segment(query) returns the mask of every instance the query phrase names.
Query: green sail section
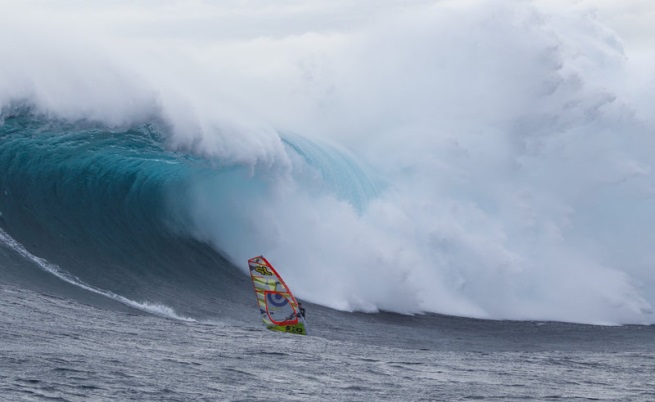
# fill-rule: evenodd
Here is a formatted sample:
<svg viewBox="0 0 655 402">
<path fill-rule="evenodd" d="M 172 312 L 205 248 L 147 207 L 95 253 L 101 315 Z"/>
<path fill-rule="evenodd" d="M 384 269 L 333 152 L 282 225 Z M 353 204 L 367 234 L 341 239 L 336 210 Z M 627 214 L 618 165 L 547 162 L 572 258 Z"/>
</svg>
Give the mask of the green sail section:
<svg viewBox="0 0 655 402">
<path fill-rule="evenodd" d="M 292 333 L 302 335 L 308 335 L 307 326 L 303 316 L 299 313 L 298 302 L 280 276 L 270 263 L 262 256 L 252 258 L 248 261 L 250 273 L 262 320 L 265 327 L 271 330 Z"/>
</svg>

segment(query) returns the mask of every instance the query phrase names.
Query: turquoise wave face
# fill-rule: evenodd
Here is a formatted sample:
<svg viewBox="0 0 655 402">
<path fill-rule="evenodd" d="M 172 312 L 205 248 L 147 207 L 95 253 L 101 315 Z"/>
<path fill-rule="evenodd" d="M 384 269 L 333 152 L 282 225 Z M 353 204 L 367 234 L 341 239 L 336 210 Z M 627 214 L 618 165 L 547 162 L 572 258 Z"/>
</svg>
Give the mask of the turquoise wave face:
<svg viewBox="0 0 655 402">
<path fill-rule="evenodd" d="M 356 158 L 344 150 L 338 149 L 331 145 L 308 140 L 300 136 L 284 135 L 283 141 L 287 148 L 288 153 L 298 155 L 308 169 L 294 169 L 294 179 L 308 190 L 322 194 L 333 194 L 341 200 L 351 204 L 359 213 L 363 212 L 369 202 L 379 197 L 384 191 L 387 186 L 383 180 L 372 172 L 364 165 L 357 163 Z"/>
<path fill-rule="evenodd" d="M 266 238 L 274 222 L 262 222 L 262 215 L 276 214 L 275 209 L 268 209 L 274 198 L 290 204 L 299 193 L 311 197 L 329 196 L 361 212 L 378 191 L 377 183 L 343 151 L 294 136 L 283 139 L 292 167 L 282 173 L 269 171 L 264 167 L 223 164 L 219 161 L 170 150 L 166 142 L 166 132 L 155 124 L 145 124 L 123 130 L 113 130 L 83 122 L 72 123 L 23 113 L 5 118 L 0 130 L 0 222 L 5 230 L 36 255 L 47 259 L 90 285 L 128 296 L 149 294 L 151 299 L 157 297 L 162 288 L 188 288 L 197 293 L 203 288 L 215 293 L 218 286 L 226 292 L 234 272 L 239 272 L 227 259 L 239 264 L 241 255 L 262 253 L 264 246 L 255 239 Z M 209 287 L 198 278 L 206 278 L 210 271 L 222 284 Z M 296 190 L 280 197 L 280 187 L 290 183 Z"/>
<path fill-rule="evenodd" d="M 67 236 L 92 239 L 93 243 L 105 245 L 152 231 L 163 231 L 168 219 L 166 196 L 182 186 L 189 172 L 188 163 L 181 157 L 164 149 L 160 135 L 153 125 L 145 125 L 122 132 L 114 132 L 97 128 L 87 128 L 59 122 L 41 121 L 26 117 L 7 118 L 0 130 L 0 169 L 3 173 L 0 182 L 1 204 L 4 218 L 8 223 L 14 219 L 13 214 L 27 215 L 52 236 Z"/>
</svg>

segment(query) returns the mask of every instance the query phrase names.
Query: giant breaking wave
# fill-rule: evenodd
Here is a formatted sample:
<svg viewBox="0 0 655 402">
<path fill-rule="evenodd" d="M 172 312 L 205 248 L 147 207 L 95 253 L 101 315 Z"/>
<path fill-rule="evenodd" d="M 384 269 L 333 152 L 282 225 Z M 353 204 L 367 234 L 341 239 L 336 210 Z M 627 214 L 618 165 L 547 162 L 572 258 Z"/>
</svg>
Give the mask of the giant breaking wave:
<svg viewBox="0 0 655 402">
<path fill-rule="evenodd" d="M 247 258 L 263 253 L 276 265 L 298 297 L 330 307 L 351 311 L 432 312 L 495 319 L 555 320 L 603 324 L 655 322 L 651 307 L 655 303 L 653 175 L 655 122 L 648 113 L 655 91 L 652 51 L 629 35 L 622 37 L 609 12 L 637 16 L 631 2 L 617 11 L 522 1 L 489 4 L 477 2 L 385 2 L 383 6 L 315 2 L 300 11 L 291 6 L 271 9 L 203 4 L 132 5 L 124 3 L 70 12 L 65 1 L 54 6 L 29 1 L 12 3 L 0 17 L 0 109 L 0 221 L 3 245 L 53 262 L 76 283 L 121 297 L 173 306 L 184 315 L 199 308 L 194 298 L 219 298 L 219 305 L 244 302 L 234 288 L 242 286 Z"/>
</svg>

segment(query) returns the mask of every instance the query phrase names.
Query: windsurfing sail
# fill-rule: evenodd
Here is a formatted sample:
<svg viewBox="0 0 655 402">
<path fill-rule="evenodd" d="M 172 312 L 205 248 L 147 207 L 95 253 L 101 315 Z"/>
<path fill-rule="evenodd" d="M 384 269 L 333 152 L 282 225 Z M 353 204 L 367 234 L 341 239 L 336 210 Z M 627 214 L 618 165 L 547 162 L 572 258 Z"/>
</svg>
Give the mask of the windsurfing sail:
<svg viewBox="0 0 655 402">
<path fill-rule="evenodd" d="M 250 258 L 249 263 L 250 274 L 264 326 L 271 330 L 304 335 L 308 334 L 307 327 L 304 318 L 300 313 L 298 307 L 298 302 L 280 276 L 270 263 L 262 256 Z"/>
</svg>

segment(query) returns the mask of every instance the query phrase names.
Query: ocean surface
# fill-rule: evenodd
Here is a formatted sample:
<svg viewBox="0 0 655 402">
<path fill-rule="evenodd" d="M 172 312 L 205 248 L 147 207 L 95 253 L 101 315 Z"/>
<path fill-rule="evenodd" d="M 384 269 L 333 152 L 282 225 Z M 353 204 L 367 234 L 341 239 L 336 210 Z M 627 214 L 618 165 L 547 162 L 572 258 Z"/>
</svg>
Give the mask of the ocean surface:
<svg viewBox="0 0 655 402">
<path fill-rule="evenodd" d="M 655 400 L 655 152 L 655 2 L 636 0 L 468 0 L 312 0 L 164 1 L 0 0 L 0 401 L 219 400 L 413 401 L 428 400 Z M 248 272 L 247 259 L 263 254 L 306 308 L 310 337 L 272 333 L 263 328 Z"/>
<path fill-rule="evenodd" d="M 399 400 L 652 400 L 655 396 L 655 328 L 651 325 L 600 326 L 548 321 L 484 320 L 434 314 L 415 314 L 346 312 L 306 302 L 311 335 L 306 337 L 270 332 L 261 326 L 257 305 L 244 266 L 229 261 L 222 253 L 183 229 L 184 212 L 179 204 L 167 202 L 167 194 L 183 195 L 190 175 L 234 173 L 203 161 L 166 150 L 154 124 L 119 132 L 49 120 L 25 112 L 6 117 L 0 136 L 0 295 L 0 400 L 333 400 L 356 401 Z"/>
<path fill-rule="evenodd" d="M 370 401 L 383 400 L 598 400 L 644 401 L 655 399 L 655 381 L 652 375 L 655 364 L 655 328 L 647 326 L 603 327 L 562 323 L 489 321 L 429 315 L 412 317 L 393 314 L 367 314 L 343 313 L 311 305 L 307 312 L 313 335 L 306 337 L 270 332 L 259 325 L 253 300 L 235 309 L 243 318 L 230 320 L 218 312 L 227 301 L 219 294 L 204 301 L 206 310 L 216 309 L 217 313 L 199 318 L 178 319 L 143 312 L 57 282 L 15 252 L 2 248 L 3 277 L 8 264 L 32 280 L 41 276 L 39 286 L 3 280 L 1 292 L 0 390 L 3 400 L 51 400 L 74 401 L 99 400 L 318 400 Z M 251 298 L 244 280 L 243 298 Z"/>
</svg>

